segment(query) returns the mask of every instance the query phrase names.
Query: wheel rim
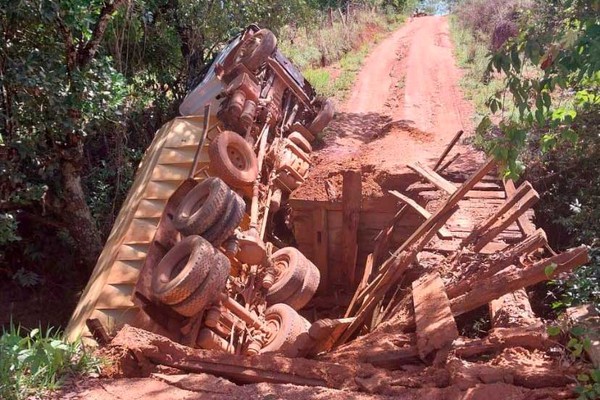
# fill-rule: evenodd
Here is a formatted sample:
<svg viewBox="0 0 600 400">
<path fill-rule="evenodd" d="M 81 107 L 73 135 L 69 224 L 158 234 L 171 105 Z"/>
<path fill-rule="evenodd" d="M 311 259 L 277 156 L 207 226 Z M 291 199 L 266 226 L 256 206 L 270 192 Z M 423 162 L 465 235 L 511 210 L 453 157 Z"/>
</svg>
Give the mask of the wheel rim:
<svg viewBox="0 0 600 400">
<path fill-rule="evenodd" d="M 227 148 L 227 152 L 230 159 L 232 163 L 236 168 L 240 170 L 244 170 L 246 167 L 246 161 L 242 153 L 236 148 L 232 146 L 228 146 Z"/>
<path fill-rule="evenodd" d="M 281 316 L 278 314 L 273 314 L 268 316 L 265 321 L 266 335 L 266 342 L 263 348 L 267 346 L 272 343 L 275 338 L 280 330 L 283 322 Z"/>
<path fill-rule="evenodd" d="M 289 261 L 287 258 L 283 257 L 274 261 L 273 266 L 275 278 L 275 282 L 279 280 L 286 272 L 289 268 Z"/>
</svg>

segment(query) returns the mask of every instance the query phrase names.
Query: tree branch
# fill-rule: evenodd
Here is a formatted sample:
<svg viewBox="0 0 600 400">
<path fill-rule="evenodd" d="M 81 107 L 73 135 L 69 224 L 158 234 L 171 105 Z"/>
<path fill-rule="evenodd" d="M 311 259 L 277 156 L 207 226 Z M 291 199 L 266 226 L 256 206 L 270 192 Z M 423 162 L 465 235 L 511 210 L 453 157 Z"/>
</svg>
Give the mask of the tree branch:
<svg viewBox="0 0 600 400">
<path fill-rule="evenodd" d="M 111 16 L 116 9 L 123 4 L 127 0 L 113 0 L 115 1 L 106 0 L 93 30 L 91 39 L 82 47 L 80 46 L 77 52 L 77 63 L 80 68 L 86 67 L 94 57 L 103 37 Z"/>
</svg>

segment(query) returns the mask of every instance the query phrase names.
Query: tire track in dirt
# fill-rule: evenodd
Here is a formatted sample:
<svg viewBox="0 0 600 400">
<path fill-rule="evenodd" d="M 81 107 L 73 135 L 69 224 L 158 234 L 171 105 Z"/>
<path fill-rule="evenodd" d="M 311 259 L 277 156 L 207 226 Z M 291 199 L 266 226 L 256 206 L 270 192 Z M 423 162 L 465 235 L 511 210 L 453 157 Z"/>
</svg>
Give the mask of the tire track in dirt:
<svg viewBox="0 0 600 400">
<path fill-rule="evenodd" d="M 372 190 L 363 191 L 365 196 L 382 195 L 386 176 L 410 173 L 405 166 L 416 161 L 432 164 L 438 158 L 457 131 L 463 128 L 469 136 L 473 107 L 463 96 L 459 86 L 461 72 L 454 59 L 447 17 L 432 16 L 412 19 L 377 45 L 366 58 L 348 99 L 345 103 L 337 106 L 338 111 L 328 130 L 323 148 L 313 153 L 314 166 L 306 183 L 298 189 L 294 197 L 305 199 L 334 199 L 325 193 L 323 181 L 328 180 L 330 185 L 338 186 L 339 172 L 344 169 L 359 168 L 363 170 L 363 186 Z M 459 144 L 456 148 L 462 155 L 457 164 L 464 164 L 466 168 L 476 165 L 483 157 L 471 147 Z"/>
</svg>

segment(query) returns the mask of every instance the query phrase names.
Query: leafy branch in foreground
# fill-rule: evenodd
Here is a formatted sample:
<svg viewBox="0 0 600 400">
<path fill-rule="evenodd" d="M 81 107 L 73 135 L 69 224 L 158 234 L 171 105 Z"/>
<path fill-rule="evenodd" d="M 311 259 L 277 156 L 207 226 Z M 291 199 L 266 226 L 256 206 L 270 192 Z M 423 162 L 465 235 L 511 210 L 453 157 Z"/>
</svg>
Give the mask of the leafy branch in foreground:
<svg viewBox="0 0 600 400">
<path fill-rule="evenodd" d="M 515 177 L 524 169 L 520 157 L 529 142 L 538 140 L 538 151 L 543 153 L 565 141 L 575 146 L 585 146 L 585 142 L 579 141 L 580 115 L 600 110 L 600 0 L 558 0 L 553 2 L 538 2 L 537 7 L 522 12 L 520 33 L 509 41 L 497 52 L 492 55 L 488 68 L 488 74 L 501 73 L 504 77 L 505 87 L 488 100 L 487 106 L 494 116 L 483 118 L 477 130 L 491 139 L 487 150 L 506 163 L 508 172 Z"/>
<path fill-rule="evenodd" d="M 50 328 L 44 333 L 38 328 L 27 332 L 11 323 L 9 330 L 3 330 L 0 340 L 0 398 L 10 400 L 20 400 L 47 390 L 53 390 L 60 387 L 65 377 L 72 374 L 78 374 L 98 372 L 102 363 L 100 359 L 87 352 L 80 341 L 69 343 L 64 341 L 61 334 L 58 330 Z"/>
</svg>

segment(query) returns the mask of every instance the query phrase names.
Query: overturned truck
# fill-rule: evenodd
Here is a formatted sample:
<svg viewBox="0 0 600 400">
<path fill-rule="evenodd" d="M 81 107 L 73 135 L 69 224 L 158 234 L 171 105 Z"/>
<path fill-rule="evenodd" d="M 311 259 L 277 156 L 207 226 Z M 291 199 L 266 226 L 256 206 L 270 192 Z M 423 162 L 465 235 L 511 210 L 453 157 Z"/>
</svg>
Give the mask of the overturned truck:
<svg viewBox="0 0 600 400">
<path fill-rule="evenodd" d="M 277 352 L 294 357 L 299 351 L 296 338 L 309 329 L 310 323 L 296 312 L 308 303 L 319 285 L 319 270 L 295 248 L 285 246 L 273 231 L 275 215 L 286 212 L 285 205 L 290 193 L 305 181 L 310 165 L 311 143 L 334 116 L 331 101 L 319 97 L 297 69 L 279 52 L 273 32 L 251 25 L 228 43 L 209 68 L 200 84 L 185 98 L 180 108 L 181 117 L 175 118 L 159 130 L 140 165 L 136 178 L 67 329 L 69 339 L 81 336 L 100 340 L 126 324 L 162 334 L 187 346 L 222 350 L 234 354 L 252 354 Z"/>
</svg>

